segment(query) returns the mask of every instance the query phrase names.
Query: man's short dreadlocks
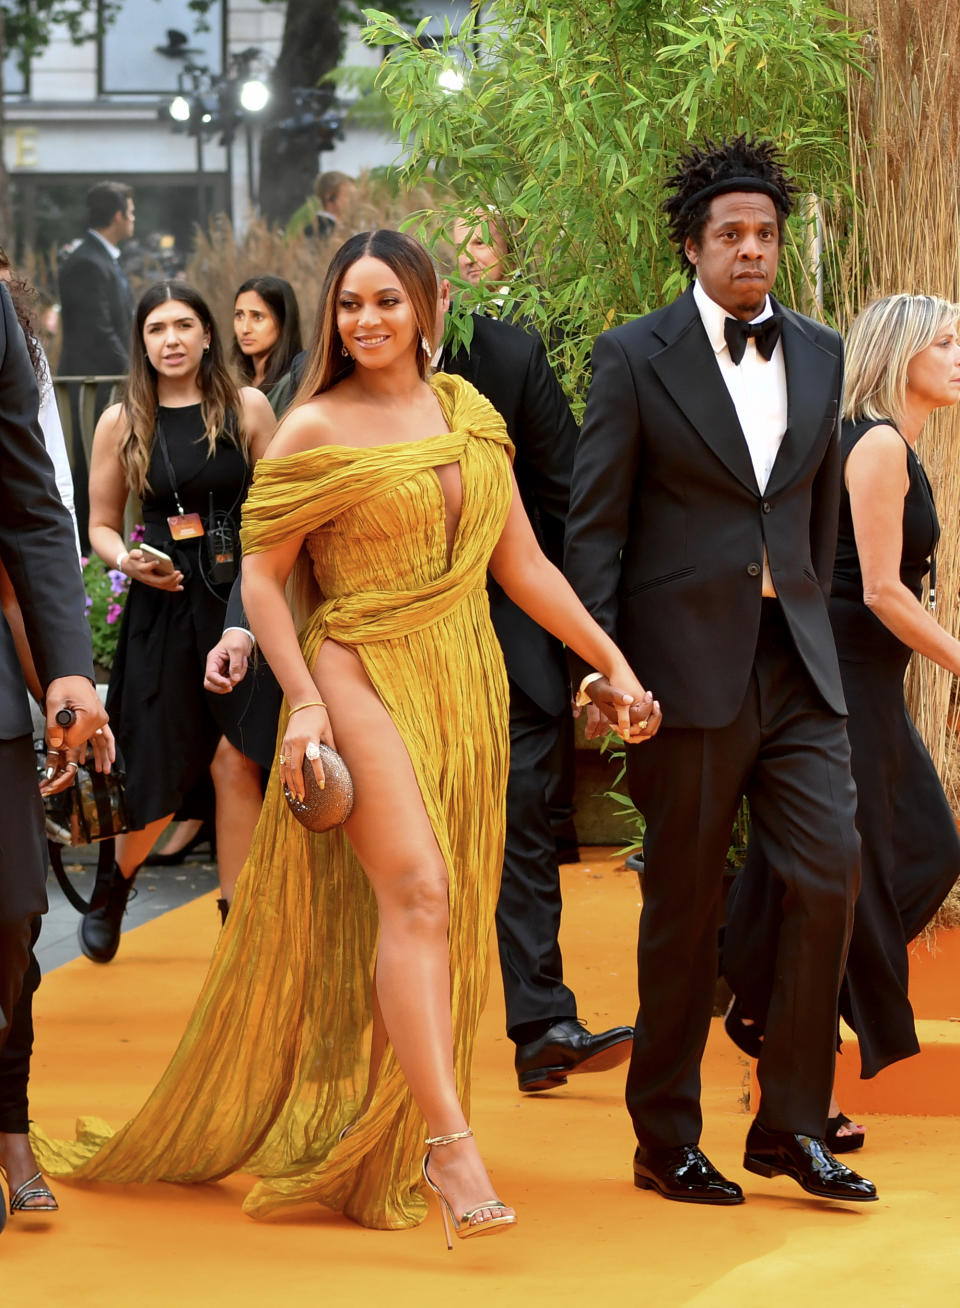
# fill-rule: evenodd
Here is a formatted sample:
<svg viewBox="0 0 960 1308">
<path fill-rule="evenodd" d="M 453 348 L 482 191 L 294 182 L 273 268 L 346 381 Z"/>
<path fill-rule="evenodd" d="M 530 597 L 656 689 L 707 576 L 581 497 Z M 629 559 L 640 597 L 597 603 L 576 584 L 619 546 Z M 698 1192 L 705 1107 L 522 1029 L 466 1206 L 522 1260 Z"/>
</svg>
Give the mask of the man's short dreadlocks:
<svg viewBox="0 0 960 1308">
<path fill-rule="evenodd" d="M 696 272 L 686 256 L 684 246 L 688 237 L 699 247 L 712 200 L 716 195 L 738 190 L 756 191 L 769 195 L 776 208 L 781 241 L 785 219 L 791 211 L 796 188 L 781 165 L 778 150 L 772 141 L 749 139 L 742 134 L 730 140 L 718 143 L 708 139 L 682 156 L 677 171 L 666 180 L 673 191 L 662 207 L 669 220 L 670 234 L 678 248 L 682 267 L 692 279 Z"/>
</svg>

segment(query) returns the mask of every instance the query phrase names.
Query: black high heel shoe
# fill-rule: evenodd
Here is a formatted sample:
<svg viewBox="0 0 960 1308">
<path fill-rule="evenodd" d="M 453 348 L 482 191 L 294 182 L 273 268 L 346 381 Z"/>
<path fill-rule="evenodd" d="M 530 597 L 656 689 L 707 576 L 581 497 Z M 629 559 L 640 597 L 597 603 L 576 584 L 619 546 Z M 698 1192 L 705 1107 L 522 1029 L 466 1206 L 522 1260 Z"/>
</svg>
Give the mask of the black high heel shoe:
<svg viewBox="0 0 960 1308">
<path fill-rule="evenodd" d="M 209 843 L 211 860 L 216 856 L 216 842 L 215 833 L 212 823 L 204 821 L 197 832 L 181 849 L 169 854 L 162 851 L 156 851 L 147 856 L 144 861 L 144 865 L 155 866 L 180 866 L 190 854 L 201 844 L 205 842 Z"/>
</svg>

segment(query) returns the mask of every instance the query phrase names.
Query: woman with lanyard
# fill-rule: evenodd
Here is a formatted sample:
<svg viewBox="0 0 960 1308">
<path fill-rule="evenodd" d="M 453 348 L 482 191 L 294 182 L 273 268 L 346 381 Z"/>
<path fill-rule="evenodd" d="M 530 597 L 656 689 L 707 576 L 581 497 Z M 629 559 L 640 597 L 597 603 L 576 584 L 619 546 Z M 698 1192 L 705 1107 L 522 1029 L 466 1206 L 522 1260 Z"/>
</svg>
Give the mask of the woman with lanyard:
<svg viewBox="0 0 960 1308">
<path fill-rule="evenodd" d="M 272 437 L 275 421 L 266 397 L 252 388 L 237 389 L 224 363 L 222 348 L 209 308 L 197 292 L 183 283 L 161 283 L 147 289 L 137 308 L 132 341 L 130 375 L 124 401 L 105 410 L 95 431 L 90 474 L 90 541 L 99 558 L 131 579 L 106 704 L 125 766 L 129 832 L 117 840 L 117 865 L 95 888 L 92 909 L 81 922 L 80 947 L 92 961 L 110 962 L 118 947 L 123 914 L 135 874 L 174 813 L 197 817 L 186 810 L 209 769 L 215 792 L 222 913 L 245 858 L 262 799 L 258 749 L 244 736 L 244 701 L 213 695 L 202 688 L 206 652 L 220 636 L 228 593 L 239 566 L 238 518 L 255 463 Z M 145 533 L 143 545 L 128 550 L 122 535 L 125 503 L 130 492 L 141 498 Z"/>
</svg>

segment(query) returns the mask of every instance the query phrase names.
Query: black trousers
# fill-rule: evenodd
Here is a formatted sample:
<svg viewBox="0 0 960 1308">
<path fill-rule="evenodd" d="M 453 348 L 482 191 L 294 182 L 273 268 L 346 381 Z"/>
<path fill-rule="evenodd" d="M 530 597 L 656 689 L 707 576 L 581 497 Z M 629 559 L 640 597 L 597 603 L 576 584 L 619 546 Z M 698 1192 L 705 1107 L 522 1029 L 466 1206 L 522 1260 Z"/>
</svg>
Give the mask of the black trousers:
<svg viewBox="0 0 960 1308">
<path fill-rule="evenodd" d="M 507 1034 L 523 1023 L 577 1016 L 576 998 L 563 981 L 562 957 L 558 940 L 562 905 L 556 848 L 547 797 L 567 714 L 548 715 L 510 679 L 510 761 L 506 805 L 506 837 L 502 880 L 496 913 L 497 936 L 505 996 Z"/>
<path fill-rule="evenodd" d="M 709 1028 L 718 960 L 718 927 L 724 859 L 736 810 L 744 793 L 750 802 L 754 839 L 763 850 L 769 875 L 776 880 L 782 910 L 775 945 L 775 979 L 758 1073 L 763 1097 L 758 1117 L 768 1128 L 823 1136 L 833 1080 L 838 999 L 859 882 L 859 841 L 855 827 L 856 798 L 844 721 L 826 707 L 799 658 L 777 601 L 765 601 L 751 683 L 739 714 L 727 727 L 705 730 L 663 728 L 651 742 L 628 750 L 628 782 L 632 798 L 646 819 L 644 900 L 639 930 L 638 969 L 640 1004 L 626 1096 L 638 1139 L 651 1147 L 696 1143 L 701 1134 L 700 1064 Z"/>
<path fill-rule="evenodd" d="M 29 734 L 12 740 L 0 741 L 0 1009 L 6 1024 L 0 1024 L 0 1048 L 10 1036 L 14 1013 L 29 964 L 34 920 L 47 909 L 45 886 L 47 870 L 47 856 L 42 805 L 39 793 L 32 739 Z"/>
</svg>

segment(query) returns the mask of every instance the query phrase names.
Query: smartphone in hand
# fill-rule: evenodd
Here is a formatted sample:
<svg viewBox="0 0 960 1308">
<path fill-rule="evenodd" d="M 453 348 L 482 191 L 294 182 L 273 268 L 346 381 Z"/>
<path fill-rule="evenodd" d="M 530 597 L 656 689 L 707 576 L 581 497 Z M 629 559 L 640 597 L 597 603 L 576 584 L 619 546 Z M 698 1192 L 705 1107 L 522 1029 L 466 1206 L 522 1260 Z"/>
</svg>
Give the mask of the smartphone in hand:
<svg viewBox="0 0 960 1308">
<path fill-rule="evenodd" d="M 136 547 L 147 561 L 157 562 L 155 573 L 159 575 L 171 575 L 175 570 L 175 566 L 171 557 L 163 551 L 142 543 Z"/>
</svg>

